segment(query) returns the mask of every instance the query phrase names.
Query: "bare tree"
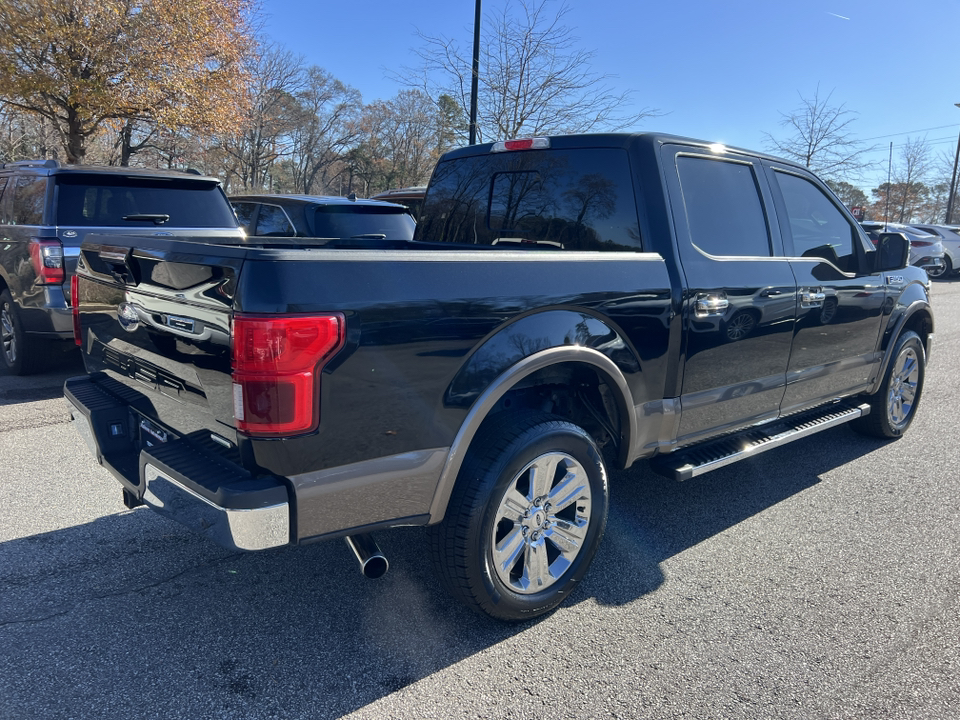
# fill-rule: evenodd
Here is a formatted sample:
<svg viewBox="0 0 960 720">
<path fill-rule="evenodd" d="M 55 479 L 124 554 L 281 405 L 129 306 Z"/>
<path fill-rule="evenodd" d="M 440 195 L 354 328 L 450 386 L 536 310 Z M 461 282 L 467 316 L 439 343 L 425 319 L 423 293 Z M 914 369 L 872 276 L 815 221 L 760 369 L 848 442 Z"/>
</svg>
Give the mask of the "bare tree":
<svg viewBox="0 0 960 720">
<path fill-rule="evenodd" d="M 273 164 L 290 153 L 289 135 L 294 130 L 299 109 L 295 96 L 305 89 L 303 58 L 281 48 L 268 46 L 263 49 L 250 69 L 249 108 L 242 133 L 234 137 L 227 136 L 218 145 L 224 157 L 224 174 L 231 189 L 260 190 L 270 186 L 270 174 Z"/>
<path fill-rule="evenodd" d="M 811 98 L 800 95 L 801 105 L 789 113 L 781 113 L 780 125 L 786 129 L 787 135 L 779 138 L 765 132 L 766 146 L 773 152 L 803 165 L 823 176 L 839 180 L 857 179 L 870 164 L 863 157 L 875 148 L 866 148 L 852 133 L 851 126 L 858 114 L 847 109 L 845 104 L 831 105 L 832 91 L 822 98 L 819 85 Z"/>
<path fill-rule="evenodd" d="M 0 162 L 52 157 L 56 158 L 60 149 L 59 141 L 49 121 L 43 117 L 0 102 Z"/>
<path fill-rule="evenodd" d="M 950 182 L 954 179 L 953 170 L 955 158 L 953 147 L 948 151 L 942 151 L 938 152 L 932 162 L 931 181 L 933 186 L 931 199 L 932 205 L 929 209 L 927 221 L 933 223 L 948 223 L 946 212 L 950 196 Z M 956 182 L 953 189 L 953 216 L 958 217 L 956 211 L 958 191 Z"/>
<path fill-rule="evenodd" d="M 359 91 L 345 85 L 323 69 L 315 66 L 306 69 L 304 87 L 296 96 L 299 106 L 291 136 L 291 170 L 295 192 L 309 193 L 319 190 L 325 192 L 331 180 L 331 170 L 339 165 L 340 158 L 358 140 L 357 120 L 363 107 Z"/>
<path fill-rule="evenodd" d="M 436 129 L 440 123 L 437 105 L 420 90 L 404 90 L 391 100 L 374 102 L 365 109 L 361 128 L 364 138 L 363 146 L 355 154 L 355 171 L 363 176 L 367 183 L 365 190 L 371 193 L 395 187 L 414 185 L 425 182 L 437 160 L 439 147 Z"/>
<path fill-rule="evenodd" d="M 564 3 L 555 14 L 549 11 L 550 0 L 519 0 L 519 18 L 511 14 L 509 4 L 497 15 L 485 17 L 482 28 L 478 107 L 478 138 L 485 141 L 511 139 L 521 135 L 539 135 L 622 129 L 636 125 L 645 118 L 657 115 L 658 111 L 648 108 L 633 113 L 626 110 L 632 98 L 632 91 L 618 92 L 610 84 L 614 76 L 593 73 L 590 68 L 596 52 L 580 49 L 571 28 L 562 23 L 570 8 Z M 469 107 L 473 55 L 455 38 L 417 33 L 425 45 L 417 52 L 423 65 L 416 69 L 407 68 L 396 78 L 404 85 L 421 88 L 432 99 L 448 94 L 463 108 Z"/>
<path fill-rule="evenodd" d="M 899 158 L 893 169 L 894 186 L 902 189 L 897 200 L 898 211 L 896 215 L 898 222 L 908 222 L 920 215 L 928 192 L 926 182 L 931 166 L 929 146 L 925 139 L 910 140 L 909 136 L 899 151 Z"/>
</svg>

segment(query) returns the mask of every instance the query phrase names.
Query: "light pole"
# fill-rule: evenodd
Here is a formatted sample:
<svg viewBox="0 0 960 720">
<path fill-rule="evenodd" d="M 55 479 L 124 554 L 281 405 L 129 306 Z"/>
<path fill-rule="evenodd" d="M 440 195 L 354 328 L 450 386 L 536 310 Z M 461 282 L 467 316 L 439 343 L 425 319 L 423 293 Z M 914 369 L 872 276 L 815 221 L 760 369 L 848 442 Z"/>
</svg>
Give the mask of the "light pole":
<svg viewBox="0 0 960 720">
<path fill-rule="evenodd" d="M 945 224 L 950 225 L 952 218 L 952 213 L 955 194 L 956 182 L 958 167 L 958 161 L 960 161 L 960 136 L 958 136 L 958 141 L 948 198 L 948 203 L 946 213 Z M 955 106 L 960 107 L 960 103 L 956 103 Z"/>
<path fill-rule="evenodd" d="M 476 0 L 475 11 L 474 36 L 472 67 L 471 99 L 469 133 L 469 145 L 476 145 L 477 125 L 478 80 L 479 72 L 479 53 L 480 33 L 481 11 L 481 0 Z"/>
</svg>

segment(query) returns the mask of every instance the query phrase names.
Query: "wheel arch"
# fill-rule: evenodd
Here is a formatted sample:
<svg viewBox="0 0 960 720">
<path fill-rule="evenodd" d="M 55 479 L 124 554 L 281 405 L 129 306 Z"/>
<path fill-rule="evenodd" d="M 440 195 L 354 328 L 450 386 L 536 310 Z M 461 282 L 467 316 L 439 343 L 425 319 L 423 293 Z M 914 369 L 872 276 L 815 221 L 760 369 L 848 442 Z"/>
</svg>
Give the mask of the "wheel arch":
<svg viewBox="0 0 960 720">
<path fill-rule="evenodd" d="M 623 372 L 611 358 L 596 349 L 577 345 L 566 345 L 545 349 L 527 356 L 507 368 L 483 390 L 472 404 L 451 445 L 430 508 L 430 525 L 443 519 L 453 488 L 469 449 L 481 426 L 494 412 L 501 401 L 539 373 L 561 370 L 568 371 L 578 370 L 595 374 L 597 380 L 609 387 L 618 416 L 619 433 L 618 444 L 618 459 L 621 465 L 625 464 L 638 433 L 633 395 Z"/>
<path fill-rule="evenodd" d="M 873 384 L 867 394 L 875 393 L 879 388 L 891 360 L 891 354 L 904 330 L 911 330 L 919 336 L 925 352 L 925 362 L 928 362 L 931 348 L 931 341 L 934 331 L 934 322 L 932 310 L 927 300 L 915 300 L 905 307 L 896 319 L 891 318 L 891 323 L 884 335 L 882 347 L 883 357 Z"/>
</svg>

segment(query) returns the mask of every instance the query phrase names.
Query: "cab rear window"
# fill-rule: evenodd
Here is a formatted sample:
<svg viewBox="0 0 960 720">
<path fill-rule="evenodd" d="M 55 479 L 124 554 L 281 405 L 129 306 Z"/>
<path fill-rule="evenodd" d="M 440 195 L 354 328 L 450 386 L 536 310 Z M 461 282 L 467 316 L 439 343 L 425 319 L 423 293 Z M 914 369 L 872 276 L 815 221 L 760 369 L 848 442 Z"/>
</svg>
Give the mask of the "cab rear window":
<svg viewBox="0 0 960 720">
<path fill-rule="evenodd" d="M 449 160 L 437 166 L 419 220 L 416 240 L 509 248 L 588 251 L 640 251 L 642 247 L 632 180 L 627 152 L 617 148 L 583 148 L 581 149 L 509 152 Z"/>
<path fill-rule="evenodd" d="M 61 175 L 57 179 L 57 224 L 63 226 L 100 227 L 151 227 L 208 228 L 237 227 L 237 221 L 220 187 L 210 182 L 145 178 Z M 144 220 L 143 216 L 155 216 Z"/>
</svg>

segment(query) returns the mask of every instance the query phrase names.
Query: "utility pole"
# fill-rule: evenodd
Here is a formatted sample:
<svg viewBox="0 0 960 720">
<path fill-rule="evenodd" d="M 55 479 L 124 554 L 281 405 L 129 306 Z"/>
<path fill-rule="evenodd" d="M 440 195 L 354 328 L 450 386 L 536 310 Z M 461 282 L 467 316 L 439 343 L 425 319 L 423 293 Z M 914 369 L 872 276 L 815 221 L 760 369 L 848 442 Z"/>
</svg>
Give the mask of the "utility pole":
<svg viewBox="0 0 960 720">
<path fill-rule="evenodd" d="M 886 188 L 886 200 L 884 214 L 884 231 L 887 231 L 887 224 L 889 221 L 889 213 L 890 193 L 892 166 L 892 161 L 893 143 L 891 140 L 888 161 L 888 176 Z"/>
<path fill-rule="evenodd" d="M 481 0 L 476 0 L 475 13 L 473 53 L 472 72 L 471 97 L 469 133 L 469 145 L 476 145 L 477 127 L 478 82 L 479 70 L 479 53 L 480 33 L 481 11 Z"/>
<path fill-rule="evenodd" d="M 960 161 L 960 136 L 958 136 L 958 141 L 950 186 L 945 220 L 945 224 L 950 225 L 952 218 L 952 212 L 956 189 L 956 183 L 958 168 L 958 161 Z M 954 105 L 960 108 L 960 102 Z"/>
</svg>

